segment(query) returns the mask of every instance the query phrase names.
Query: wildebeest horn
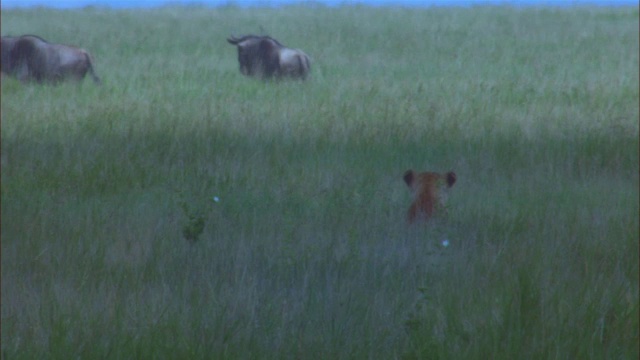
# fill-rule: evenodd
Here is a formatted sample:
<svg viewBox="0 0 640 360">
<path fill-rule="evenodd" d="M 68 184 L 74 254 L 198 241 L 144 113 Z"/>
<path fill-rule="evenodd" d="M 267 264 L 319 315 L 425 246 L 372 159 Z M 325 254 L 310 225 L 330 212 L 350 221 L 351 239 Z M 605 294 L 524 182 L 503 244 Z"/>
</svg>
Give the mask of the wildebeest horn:
<svg viewBox="0 0 640 360">
<path fill-rule="evenodd" d="M 239 40 L 236 36 L 232 35 L 228 38 L 227 37 L 227 41 L 232 44 L 236 45 L 239 42 L 240 38 Z"/>
</svg>

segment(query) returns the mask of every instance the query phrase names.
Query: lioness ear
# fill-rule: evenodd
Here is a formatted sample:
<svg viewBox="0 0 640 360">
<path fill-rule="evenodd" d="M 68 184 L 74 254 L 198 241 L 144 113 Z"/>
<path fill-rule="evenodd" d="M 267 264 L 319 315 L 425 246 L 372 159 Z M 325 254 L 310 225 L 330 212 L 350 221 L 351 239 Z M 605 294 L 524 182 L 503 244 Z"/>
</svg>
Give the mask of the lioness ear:
<svg viewBox="0 0 640 360">
<path fill-rule="evenodd" d="M 406 184 L 410 187 L 411 187 L 415 177 L 415 174 L 413 170 L 407 170 L 404 174 L 403 178 Z"/>
<path fill-rule="evenodd" d="M 455 173 L 451 171 L 446 174 L 446 180 L 449 187 L 452 187 L 456 181 L 457 178 Z"/>
</svg>

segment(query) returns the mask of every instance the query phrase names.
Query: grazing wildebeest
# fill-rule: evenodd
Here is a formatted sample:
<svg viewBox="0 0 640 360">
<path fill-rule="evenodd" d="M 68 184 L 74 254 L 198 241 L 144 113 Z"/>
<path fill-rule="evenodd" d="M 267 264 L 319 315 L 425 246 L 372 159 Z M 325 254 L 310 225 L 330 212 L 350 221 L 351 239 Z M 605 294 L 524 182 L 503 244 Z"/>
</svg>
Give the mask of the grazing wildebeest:
<svg viewBox="0 0 640 360">
<path fill-rule="evenodd" d="M 59 44 L 53 44 L 35 35 L 24 35 L 16 37 L 3 36 L 0 40 L 1 60 L 0 66 L 2 73 L 13 76 L 24 82 L 34 81 L 38 83 L 57 83 L 66 79 L 81 81 L 88 71 L 95 83 L 101 83 L 93 69 L 91 56 L 84 50 L 71 46 Z"/>
<path fill-rule="evenodd" d="M 269 36 L 246 35 L 239 38 L 232 36 L 226 40 L 230 43 L 237 46 L 238 50 L 238 60 L 240 64 L 240 70 L 243 75 L 250 76 L 254 76 L 266 79 L 274 78 L 278 79 L 287 77 L 305 79 L 309 73 L 310 69 L 310 63 L 309 58 L 302 50 L 288 48 Z"/>
</svg>

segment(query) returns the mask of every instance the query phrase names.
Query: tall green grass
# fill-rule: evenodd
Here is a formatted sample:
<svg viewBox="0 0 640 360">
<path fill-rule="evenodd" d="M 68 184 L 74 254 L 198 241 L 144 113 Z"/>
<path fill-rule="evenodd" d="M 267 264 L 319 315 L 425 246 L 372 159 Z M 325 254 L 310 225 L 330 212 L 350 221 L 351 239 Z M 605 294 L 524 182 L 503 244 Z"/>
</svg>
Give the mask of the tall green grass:
<svg viewBox="0 0 640 360">
<path fill-rule="evenodd" d="M 174 7 L 146 10 L 2 10 L 2 35 L 38 34 L 52 41 L 78 45 L 92 52 L 103 85 L 24 86 L 12 78 L 2 78 L 2 153 L 2 358 L 194 358 L 561 359 L 638 359 L 639 99 L 638 8 L 525 8 L 491 7 L 421 9 L 302 6 L 277 9 L 228 8 Z M 262 29 L 291 47 L 302 48 L 313 58 L 311 79 L 306 82 L 260 82 L 239 74 L 235 49 L 224 40 L 230 34 L 260 33 Z M 449 197 L 448 216 L 426 224 L 407 226 L 405 217 L 411 198 L 401 176 L 406 169 L 456 172 L 459 178 Z M 203 217 L 205 227 L 193 245 L 182 238 L 191 218 Z"/>
</svg>

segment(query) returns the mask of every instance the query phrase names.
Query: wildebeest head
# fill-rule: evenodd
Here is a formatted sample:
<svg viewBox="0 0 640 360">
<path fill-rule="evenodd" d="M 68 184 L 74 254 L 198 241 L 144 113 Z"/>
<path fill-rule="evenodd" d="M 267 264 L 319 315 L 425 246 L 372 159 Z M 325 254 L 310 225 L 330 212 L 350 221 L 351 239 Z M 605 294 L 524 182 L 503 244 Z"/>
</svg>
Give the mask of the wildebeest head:
<svg viewBox="0 0 640 360">
<path fill-rule="evenodd" d="M 1 49 L 1 69 L 3 73 L 16 77 L 23 82 L 35 81 L 39 83 L 57 83 L 66 79 L 82 80 L 88 71 L 95 83 L 101 83 L 94 71 L 91 57 L 85 50 L 66 45 L 50 43 L 40 37 L 32 35 L 24 35 L 17 37 L 2 37 L 0 45 Z"/>
<path fill-rule="evenodd" d="M 264 78 L 279 78 L 288 77 L 305 79 L 310 70 L 310 64 L 308 56 L 300 50 L 288 48 L 269 36 L 248 35 L 238 38 L 232 36 L 226 40 L 230 43 L 237 46 L 238 52 L 238 59 L 240 66 L 240 70 L 243 75 Z"/>
</svg>

